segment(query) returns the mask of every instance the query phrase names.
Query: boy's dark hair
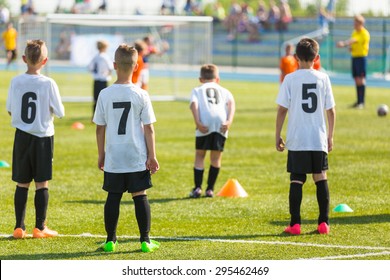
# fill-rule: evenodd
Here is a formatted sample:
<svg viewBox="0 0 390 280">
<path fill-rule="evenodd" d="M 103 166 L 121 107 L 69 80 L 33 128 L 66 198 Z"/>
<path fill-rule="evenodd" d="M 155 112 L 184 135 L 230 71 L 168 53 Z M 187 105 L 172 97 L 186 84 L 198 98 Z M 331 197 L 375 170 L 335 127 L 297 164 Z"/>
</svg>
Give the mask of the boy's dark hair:
<svg viewBox="0 0 390 280">
<path fill-rule="evenodd" d="M 216 65 L 212 64 L 206 64 L 202 66 L 200 72 L 200 78 L 201 78 L 205 80 L 212 80 L 217 78 L 218 74 L 218 69 Z"/>
<path fill-rule="evenodd" d="M 299 59 L 299 60 L 308 62 L 309 61 L 313 61 L 318 54 L 319 52 L 319 45 L 315 40 L 308 38 L 304 38 L 299 41 L 299 42 L 296 47 L 296 54 Z"/>
</svg>

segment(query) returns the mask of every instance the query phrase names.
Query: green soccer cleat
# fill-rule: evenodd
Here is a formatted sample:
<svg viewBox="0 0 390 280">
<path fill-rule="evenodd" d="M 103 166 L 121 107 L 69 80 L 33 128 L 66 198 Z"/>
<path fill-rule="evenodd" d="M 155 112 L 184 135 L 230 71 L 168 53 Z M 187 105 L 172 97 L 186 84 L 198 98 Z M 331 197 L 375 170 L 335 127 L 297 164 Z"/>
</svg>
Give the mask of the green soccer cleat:
<svg viewBox="0 0 390 280">
<path fill-rule="evenodd" d="M 150 243 L 145 242 L 145 241 L 141 243 L 141 248 L 142 252 L 148 253 L 149 252 L 153 252 L 160 248 L 160 243 L 154 240 L 150 240 Z"/>
<path fill-rule="evenodd" d="M 108 241 L 110 242 L 105 242 L 100 245 L 100 248 L 106 252 L 113 252 L 115 251 L 118 244 L 117 240 L 115 243 L 112 241 Z"/>
</svg>

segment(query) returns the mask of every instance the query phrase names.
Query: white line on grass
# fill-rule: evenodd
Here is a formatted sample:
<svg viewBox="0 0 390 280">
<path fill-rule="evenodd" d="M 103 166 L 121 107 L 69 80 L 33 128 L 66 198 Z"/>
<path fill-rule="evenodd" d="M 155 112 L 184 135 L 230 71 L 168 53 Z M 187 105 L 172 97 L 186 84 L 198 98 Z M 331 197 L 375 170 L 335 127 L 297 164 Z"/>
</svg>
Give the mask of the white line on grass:
<svg viewBox="0 0 390 280">
<path fill-rule="evenodd" d="M 297 242 L 269 241 L 253 240 L 246 240 L 224 239 L 205 238 L 185 237 L 175 237 L 157 236 L 153 236 L 155 239 L 183 241 L 206 241 L 210 242 L 233 243 L 261 244 L 270 245 L 286 245 L 308 247 L 336 248 L 341 249 L 350 249 L 373 250 L 383 250 L 386 252 L 390 251 L 390 247 L 384 247 L 362 246 L 344 245 L 322 244 L 311 243 Z M 74 237 L 78 238 L 82 237 L 99 238 L 106 238 L 106 235 L 97 235 L 89 233 L 83 233 L 81 234 L 59 234 L 58 237 Z M 123 235 L 118 237 L 118 239 L 139 239 L 139 236 L 131 236 Z M 12 235 L 6 234 L 0 234 L 0 237 L 12 238 Z M 29 234 L 26 236 L 30 237 L 33 235 Z"/>
<path fill-rule="evenodd" d="M 320 257 L 304 259 L 299 259 L 302 260 L 329 260 L 344 259 L 348 259 L 365 258 L 371 256 L 379 256 L 390 255 L 390 251 L 382 251 L 384 252 L 368 253 L 360 254 L 348 255 L 330 256 L 324 257 Z"/>
</svg>

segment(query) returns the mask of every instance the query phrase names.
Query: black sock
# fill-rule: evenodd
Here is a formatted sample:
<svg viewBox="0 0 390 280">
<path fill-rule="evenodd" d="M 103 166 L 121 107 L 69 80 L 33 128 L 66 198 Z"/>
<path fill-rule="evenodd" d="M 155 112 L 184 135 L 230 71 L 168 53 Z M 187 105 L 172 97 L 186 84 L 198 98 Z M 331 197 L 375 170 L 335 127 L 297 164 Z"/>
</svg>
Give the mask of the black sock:
<svg viewBox="0 0 390 280">
<path fill-rule="evenodd" d="M 105 228 L 107 235 L 107 237 L 106 242 L 107 242 L 111 241 L 116 242 L 117 237 L 116 236 L 116 231 L 119 217 L 120 209 L 120 204 L 123 193 L 108 193 L 106 201 L 104 208 L 104 216 Z"/>
<path fill-rule="evenodd" d="M 327 180 L 322 180 L 317 182 L 316 181 L 317 192 L 316 190 L 317 199 L 319 207 L 319 212 L 318 224 L 322 224 L 320 223 L 325 222 L 329 225 L 329 200 L 330 202 L 329 190 Z"/>
<path fill-rule="evenodd" d="M 133 197 L 133 199 L 135 207 L 135 213 L 139 229 L 140 235 L 140 242 L 146 241 L 146 242 L 150 243 L 149 232 L 150 232 L 151 222 L 151 215 L 150 206 L 148 200 L 147 195 L 141 195 Z"/>
<path fill-rule="evenodd" d="M 198 169 L 194 168 L 194 178 L 195 188 L 201 188 L 202 183 L 203 179 L 204 169 Z"/>
<path fill-rule="evenodd" d="M 49 196 L 48 190 L 47 188 L 44 188 L 36 190 L 35 195 L 34 201 L 36 213 L 36 222 L 35 227 L 39 229 L 39 230 L 43 230 L 45 226 L 46 217 L 48 204 Z"/>
<path fill-rule="evenodd" d="M 361 85 L 356 87 L 357 89 L 357 103 L 360 104 L 364 104 L 365 102 L 365 85 Z"/>
<path fill-rule="evenodd" d="M 302 191 L 303 185 L 298 183 L 290 183 L 289 200 L 289 206 L 291 217 L 290 226 L 292 226 L 295 224 L 301 224 L 300 208 L 302 199 Z"/>
<path fill-rule="evenodd" d="M 17 228 L 21 228 L 25 231 L 25 224 L 24 222 L 25 218 L 26 208 L 28 196 L 28 188 L 24 188 L 17 186 L 16 187 L 16 188 L 14 196 L 14 205 L 16 221 L 15 229 Z"/>
<path fill-rule="evenodd" d="M 207 185 L 208 183 L 207 190 L 213 190 L 214 188 L 214 186 L 218 176 L 220 168 L 214 167 L 211 164 L 210 166 L 208 176 L 208 180 Z"/>
</svg>

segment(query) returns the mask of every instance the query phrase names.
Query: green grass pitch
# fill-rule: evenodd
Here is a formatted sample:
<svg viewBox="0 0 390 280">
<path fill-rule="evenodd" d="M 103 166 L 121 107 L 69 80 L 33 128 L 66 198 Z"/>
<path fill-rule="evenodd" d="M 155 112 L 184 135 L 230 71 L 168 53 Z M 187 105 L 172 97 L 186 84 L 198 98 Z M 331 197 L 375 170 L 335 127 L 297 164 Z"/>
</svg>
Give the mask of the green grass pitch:
<svg viewBox="0 0 390 280">
<path fill-rule="evenodd" d="M 119 250 L 111 254 L 95 251 L 105 237 L 103 210 L 106 194 L 101 188 L 103 174 L 97 169 L 97 151 L 95 137 L 95 127 L 91 122 L 91 103 L 65 103 L 66 117 L 61 120 L 55 119 L 55 142 L 53 179 L 50 183 L 50 199 L 48 213 L 48 226 L 60 232 L 61 236 L 52 239 L 38 240 L 33 239 L 15 240 L 9 237 L 12 233 L 14 225 L 13 196 L 16 183 L 11 181 L 11 168 L 0 168 L 0 232 L 1 260 L 29 260 L 36 259 L 59 260 L 208 260 L 244 260 L 338 259 L 390 260 L 390 191 L 390 116 L 380 118 L 376 114 L 376 106 L 382 103 L 390 104 L 389 89 L 367 87 L 367 107 L 363 110 L 350 109 L 349 105 L 355 100 L 355 89 L 351 86 L 333 86 L 337 107 L 337 117 L 334 149 L 329 156 L 330 169 L 328 173 L 332 210 L 337 204 L 346 203 L 353 209 L 352 213 L 330 213 L 331 233 L 325 236 L 315 233 L 318 212 L 314 185 L 310 176 L 304 188 L 302 207 L 302 236 L 289 236 L 282 233 L 289 221 L 288 204 L 289 177 L 286 171 L 286 152 L 278 153 L 274 146 L 274 134 L 276 110 L 275 100 L 279 85 L 270 83 L 228 81 L 222 79 L 221 84 L 230 89 L 236 98 L 237 111 L 222 160 L 222 167 L 216 186 L 216 193 L 230 177 L 237 179 L 249 195 L 245 198 L 226 198 L 222 197 L 193 199 L 187 198 L 193 182 L 194 138 L 194 125 L 188 102 L 153 102 L 157 120 L 155 125 L 158 157 L 161 168 L 153 177 L 154 187 L 148 192 L 152 213 L 151 236 L 162 243 L 161 249 L 151 254 L 142 254 L 140 249 L 132 199 L 128 193 L 123 198 L 117 233 L 119 237 Z M 0 128 L 0 159 L 11 163 L 14 130 L 10 125 L 10 118 L 6 112 L 5 105 L 9 82 L 14 73 L 2 71 L 0 83 Z M 35 213 L 33 204 L 34 190 L 32 185 L 29 194 L 26 219 L 27 232 L 31 233 L 35 222 Z M 75 87 L 83 89 L 84 95 L 92 94 L 90 76 L 86 74 Z M 72 84 L 65 73 L 54 76 L 61 89 Z M 182 81 L 188 85 L 188 95 L 197 82 L 197 77 Z M 70 125 L 77 121 L 85 123 L 85 130 L 73 130 Z M 151 87 L 157 87 L 158 79 L 151 77 Z"/>
</svg>

